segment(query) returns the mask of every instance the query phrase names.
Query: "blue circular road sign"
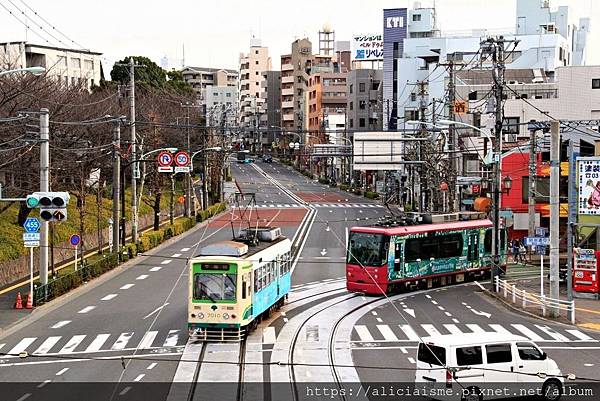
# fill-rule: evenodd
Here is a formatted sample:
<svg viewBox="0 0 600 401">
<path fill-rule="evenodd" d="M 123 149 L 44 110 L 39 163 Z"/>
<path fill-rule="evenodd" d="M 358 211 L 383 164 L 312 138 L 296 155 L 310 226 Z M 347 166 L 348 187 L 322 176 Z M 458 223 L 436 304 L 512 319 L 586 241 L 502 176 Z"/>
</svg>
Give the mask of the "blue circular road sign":
<svg viewBox="0 0 600 401">
<path fill-rule="evenodd" d="M 72 246 L 77 246 L 81 242 L 81 238 L 80 235 L 76 234 L 73 234 L 70 238 L 70 242 Z"/>
</svg>

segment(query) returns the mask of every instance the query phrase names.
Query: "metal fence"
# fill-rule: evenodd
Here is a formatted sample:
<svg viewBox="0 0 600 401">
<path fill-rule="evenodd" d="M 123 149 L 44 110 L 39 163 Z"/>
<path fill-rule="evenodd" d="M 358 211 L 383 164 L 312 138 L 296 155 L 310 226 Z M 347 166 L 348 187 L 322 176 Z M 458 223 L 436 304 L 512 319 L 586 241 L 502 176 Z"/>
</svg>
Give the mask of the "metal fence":
<svg viewBox="0 0 600 401">
<path fill-rule="evenodd" d="M 520 303 L 523 309 L 532 308 L 540 308 L 544 317 L 548 314 L 549 310 L 555 309 L 559 311 L 566 311 L 569 319 L 572 324 L 575 324 L 575 301 L 573 300 L 569 301 L 551 298 L 544 295 L 539 295 L 517 288 L 515 284 L 510 284 L 507 280 L 503 280 L 496 276 L 495 289 L 497 294 L 503 294 L 503 298 L 510 298 L 513 304 Z"/>
</svg>

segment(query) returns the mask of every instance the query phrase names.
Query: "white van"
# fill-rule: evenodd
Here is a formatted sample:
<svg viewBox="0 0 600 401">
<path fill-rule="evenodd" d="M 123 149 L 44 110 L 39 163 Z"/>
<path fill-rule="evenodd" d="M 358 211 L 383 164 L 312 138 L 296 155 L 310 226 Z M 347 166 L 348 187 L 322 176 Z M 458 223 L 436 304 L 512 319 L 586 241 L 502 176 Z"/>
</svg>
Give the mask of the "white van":
<svg viewBox="0 0 600 401">
<path fill-rule="evenodd" d="M 525 337 L 496 333 L 471 333 L 459 335 L 443 335 L 423 338 L 418 347 L 416 367 L 415 388 L 424 392 L 426 396 L 436 399 L 455 399 L 479 401 L 484 399 L 540 396 L 549 401 L 558 401 L 563 391 L 563 377 L 555 361 L 551 359 L 531 341 Z"/>
</svg>

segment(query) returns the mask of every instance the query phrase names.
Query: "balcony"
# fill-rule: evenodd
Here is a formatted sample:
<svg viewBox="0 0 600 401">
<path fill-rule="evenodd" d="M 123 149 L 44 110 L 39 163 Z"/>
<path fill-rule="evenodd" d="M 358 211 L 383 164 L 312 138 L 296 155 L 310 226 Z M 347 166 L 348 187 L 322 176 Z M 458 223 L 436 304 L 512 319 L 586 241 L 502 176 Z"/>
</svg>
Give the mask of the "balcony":
<svg viewBox="0 0 600 401">
<path fill-rule="evenodd" d="M 283 101 L 281 104 L 281 108 L 284 109 L 289 108 L 293 108 L 294 106 L 294 102 L 292 101 Z"/>
<path fill-rule="evenodd" d="M 288 114 L 283 114 L 282 116 L 282 120 L 285 121 L 293 121 L 294 119 L 294 114 L 292 113 Z"/>
<path fill-rule="evenodd" d="M 292 75 L 288 76 L 286 76 L 281 78 L 281 82 L 282 84 L 293 83 L 294 81 L 294 76 Z"/>
<path fill-rule="evenodd" d="M 281 89 L 281 95 L 284 96 L 292 96 L 294 94 L 294 90 L 293 87 L 291 88 Z"/>
<path fill-rule="evenodd" d="M 292 71 L 293 69 L 293 65 L 291 64 L 282 64 L 281 67 L 281 71 Z"/>
</svg>

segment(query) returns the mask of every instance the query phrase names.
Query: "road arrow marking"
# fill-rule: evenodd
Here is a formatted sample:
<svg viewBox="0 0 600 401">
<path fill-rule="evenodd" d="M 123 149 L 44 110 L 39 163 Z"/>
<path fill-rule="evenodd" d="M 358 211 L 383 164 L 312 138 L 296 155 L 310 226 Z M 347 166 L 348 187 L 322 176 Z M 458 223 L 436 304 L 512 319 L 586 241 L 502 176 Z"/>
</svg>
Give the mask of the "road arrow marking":
<svg viewBox="0 0 600 401">
<path fill-rule="evenodd" d="M 415 317 L 414 309 L 405 308 L 404 310 L 403 308 L 404 312 L 405 312 L 412 316 L 414 319 Z"/>
<path fill-rule="evenodd" d="M 475 314 L 480 316 L 484 316 L 488 318 L 488 320 L 491 316 L 491 314 L 486 312 L 481 311 L 477 311 L 477 310 L 471 308 L 470 310 Z"/>
<path fill-rule="evenodd" d="M 160 306 L 150 313 L 143 318 L 144 319 L 148 318 L 149 317 L 163 308 L 168 305 L 170 304 L 168 302 Z"/>
<path fill-rule="evenodd" d="M 319 253 L 323 256 L 325 256 L 327 253 L 326 249 L 324 247 L 323 250 Z"/>
</svg>

